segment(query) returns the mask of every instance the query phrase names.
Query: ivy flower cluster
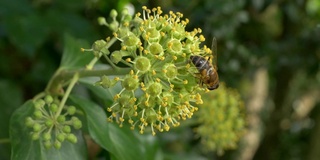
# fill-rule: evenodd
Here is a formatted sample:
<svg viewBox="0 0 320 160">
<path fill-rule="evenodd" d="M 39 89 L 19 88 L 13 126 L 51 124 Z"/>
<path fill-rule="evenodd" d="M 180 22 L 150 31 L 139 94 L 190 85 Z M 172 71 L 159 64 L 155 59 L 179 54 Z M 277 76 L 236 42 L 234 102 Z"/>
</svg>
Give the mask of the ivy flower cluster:
<svg viewBox="0 0 320 160">
<path fill-rule="evenodd" d="M 32 128 L 31 136 L 33 140 L 41 139 L 44 143 L 45 148 L 50 149 L 53 145 L 57 149 L 61 148 L 61 144 L 66 140 L 72 143 L 77 143 L 77 138 L 72 132 L 72 128 L 77 130 L 82 127 L 82 123 L 77 117 L 73 116 L 77 111 L 76 107 L 72 106 L 63 106 L 67 110 L 63 114 L 59 107 L 60 101 L 47 94 L 43 99 L 37 99 L 34 103 L 34 109 L 33 116 L 27 117 L 25 122 L 27 127 Z"/>
<path fill-rule="evenodd" d="M 97 84 L 105 88 L 112 88 L 118 83 L 122 85 L 122 90 L 118 94 L 114 95 L 114 103 L 107 107 L 107 111 L 111 113 L 107 120 L 116 122 L 121 126 L 128 121 L 132 129 L 138 127 L 141 134 L 145 132 L 146 128 L 155 136 L 156 130 L 161 131 L 169 131 L 171 127 L 179 126 L 181 120 L 190 119 L 198 108 L 194 105 L 203 103 L 199 93 L 205 91 L 206 88 L 199 86 L 199 80 L 196 75 L 198 71 L 190 61 L 190 55 L 211 56 L 211 50 L 205 46 L 200 47 L 200 45 L 205 39 L 200 28 L 188 32 L 185 29 L 189 21 L 188 19 L 183 19 L 183 14 L 179 12 L 175 13 L 171 11 L 167 14 L 163 15 L 160 7 L 149 9 L 146 7 L 142 7 L 143 13 L 138 13 L 134 16 L 130 16 L 127 10 L 122 11 L 120 17 L 115 10 L 111 11 L 110 16 L 113 22 L 107 23 L 103 17 L 98 19 L 99 23 L 108 26 L 113 32 L 113 38 L 107 38 L 107 40 L 99 40 L 94 43 L 92 49 L 96 56 L 105 58 L 115 70 L 115 72 L 120 71 L 119 63 L 125 64 L 130 70 L 125 76 L 112 78 L 103 75 Z M 114 39 L 120 42 L 121 46 L 118 50 L 111 52 L 108 49 L 108 44 Z"/>
<path fill-rule="evenodd" d="M 244 108 L 244 104 L 238 92 L 237 91 L 226 87 L 224 83 L 221 83 L 218 91 L 206 93 L 203 97 L 204 103 L 198 106 L 202 108 L 196 114 L 197 120 L 200 125 L 195 131 L 201 137 L 201 141 L 205 147 L 207 151 L 216 151 L 221 154 L 227 149 L 233 149 L 237 147 L 237 143 L 245 131 Z"/>
</svg>

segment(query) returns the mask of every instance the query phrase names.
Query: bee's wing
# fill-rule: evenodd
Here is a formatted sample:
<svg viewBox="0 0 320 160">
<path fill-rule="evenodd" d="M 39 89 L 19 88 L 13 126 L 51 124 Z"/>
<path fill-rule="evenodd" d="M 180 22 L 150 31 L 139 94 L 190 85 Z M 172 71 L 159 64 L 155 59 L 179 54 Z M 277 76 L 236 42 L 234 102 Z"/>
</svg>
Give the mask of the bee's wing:
<svg viewBox="0 0 320 160">
<path fill-rule="evenodd" d="M 211 49 L 212 51 L 212 63 L 213 67 L 217 70 L 217 41 L 215 37 L 213 37 Z"/>
</svg>

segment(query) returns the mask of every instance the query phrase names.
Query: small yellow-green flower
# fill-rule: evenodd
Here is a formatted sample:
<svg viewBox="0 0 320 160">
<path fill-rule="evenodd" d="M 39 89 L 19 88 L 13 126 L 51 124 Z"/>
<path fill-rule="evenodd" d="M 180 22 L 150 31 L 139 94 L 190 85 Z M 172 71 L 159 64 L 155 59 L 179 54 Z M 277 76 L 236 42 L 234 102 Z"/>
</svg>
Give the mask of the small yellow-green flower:
<svg viewBox="0 0 320 160">
<path fill-rule="evenodd" d="M 168 131 L 171 126 L 179 126 L 180 120 L 184 120 L 192 117 L 193 113 L 199 109 L 193 105 L 203 103 L 199 93 L 206 90 L 199 86 L 199 80 L 195 77 L 196 67 L 190 67 L 190 55 L 210 56 L 211 50 L 204 46 L 200 48 L 200 44 L 204 41 L 203 35 L 200 35 L 202 29 L 195 29 L 191 32 L 184 30 L 189 21 L 188 19 L 183 19 L 183 15 L 179 12 L 175 13 L 171 12 L 163 15 L 160 6 L 151 10 L 146 7 L 142 7 L 143 13 L 137 13 L 133 18 L 124 10 L 120 15 L 112 13 L 114 22 L 116 16 L 120 16 L 120 20 L 118 29 L 111 28 L 114 32 L 114 35 L 120 43 L 121 47 L 118 51 L 113 51 L 110 55 L 111 62 L 115 64 L 122 62 L 132 69 L 128 74 L 123 77 L 117 77 L 117 82 L 121 83 L 122 89 L 120 93 L 114 95 L 114 101 L 113 105 L 107 107 L 107 111 L 112 112 L 108 119 L 110 121 L 116 121 L 121 126 L 126 122 L 132 125 L 132 129 L 138 126 L 140 133 L 144 133 L 146 128 L 150 128 L 153 135 L 158 131 Z M 102 77 L 98 84 L 104 87 L 111 87 L 115 85 L 112 80 Z M 98 20 L 110 28 L 110 26 L 102 17 Z M 101 51 L 103 53 L 110 53 L 105 51 Z M 100 51 L 93 49 L 95 51 Z"/>
<path fill-rule="evenodd" d="M 245 128 L 245 123 L 243 114 L 244 110 L 243 102 L 238 92 L 234 89 L 226 88 L 225 84 L 221 82 L 219 89 L 214 92 L 207 93 L 202 97 L 204 101 L 203 105 L 199 105 L 200 109 L 196 114 L 197 119 L 200 125 L 195 131 L 201 138 L 201 142 L 205 145 L 206 150 L 210 151 L 216 151 L 219 153 L 223 153 L 224 150 L 229 149 L 234 149 L 237 145 L 238 140 L 244 132 Z"/>
</svg>

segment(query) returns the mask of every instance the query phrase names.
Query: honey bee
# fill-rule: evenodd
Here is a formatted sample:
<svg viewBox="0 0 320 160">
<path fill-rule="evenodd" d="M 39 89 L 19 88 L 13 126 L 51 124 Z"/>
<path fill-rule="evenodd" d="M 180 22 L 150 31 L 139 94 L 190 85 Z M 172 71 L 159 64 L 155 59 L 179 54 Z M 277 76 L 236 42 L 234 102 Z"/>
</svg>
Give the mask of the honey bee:
<svg viewBox="0 0 320 160">
<path fill-rule="evenodd" d="M 219 79 L 217 71 L 216 60 L 217 46 L 216 40 L 217 39 L 213 38 L 212 47 L 212 54 L 214 58 L 214 64 L 210 63 L 210 59 L 211 58 L 207 59 L 204 57 L 197 55 L 192 55 L 191 54 L 190 59 L 193 64 L 197 69 L 199 71 L 198 76 L 200 80 L 201 85 L 205 84 L 209 90 L 213 90 L 218 88 L 219 86 Z"/>
</svg>

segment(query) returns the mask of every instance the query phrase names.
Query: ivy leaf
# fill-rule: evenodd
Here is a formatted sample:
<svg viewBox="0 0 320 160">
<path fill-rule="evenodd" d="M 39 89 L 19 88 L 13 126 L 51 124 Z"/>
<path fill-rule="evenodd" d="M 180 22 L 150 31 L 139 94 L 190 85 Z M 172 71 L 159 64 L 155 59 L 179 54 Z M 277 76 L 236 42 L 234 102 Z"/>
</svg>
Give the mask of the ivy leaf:
<svg viewBox="0 0 320 160">
<path fill-rule="evenodd" d="M 71 156 L 73 160 L 83 160 L 87 159 L 86 145 L 83 138 L 80 133 L 76 133 L 78 141 L 76 145 L 69 142 L 63 142 L 59 150 L 53 148 L 49 149 L 45 149 L 41 142 L 41 139 L 35 141 L 31 139 L 30 132 L 32 130 L 25 125 L 25 120 L 28 116 L 32 115 L 34 111 L 34 107 L 32 102 L 33 101 L 29 100 L 14 112 L 10 120 L 10 135 L 12 150 L 11 160 L 32 159 L 53 160 L 51 159 L 60 160 L 69 160 Z"/>
<path fill-rule="evenodd" d="M 87 42 L 80 40 L 78 40 L 74 38 L 69 35 L 65 35 L 64 40 L 64 49 L 62 58 L 60 66 L 60 68 L 67 69 L 77 69 L 84 68 L 94 57 L 94 55 L 90 52 L 81 52 L 81 48 L 89 48 L 89 46 Z"/>
<path fill-rule="evenodd" d="M 151 157 L 156 158 L 158 153 L 154 151 L 158 149 L 158 145 L 156 145 L 154 138 L 151 144 L 148 140 L 148 144 L 143 141 L 138 137 L 142 135 L 136 135 L 133 131 L 126 127 L 121 128 L 116 124 L 111 123 L 107 122 L 107 118 L 105 113 L 103 109 L 99 106 L 93 102 L 73 95 L 74 96 L 70 96 L 71 101 L 74 103 L 84 111 L 86 116 L 88 125 L 89 133 L 94 141 L 102 147 L 111 153 L 111 157 L 115 157 L 112 159 L 123 160 L 137 160 L 135 159 L 143 160 L 147 160 Z"/>
<path fill-rule="evenodd" d="M 0 108 L 1 112 L 0 113 L 0 139 L 9 139 L 9 122 L 11 114 L 13 113 L 15 109 L 19 107 L 23 102 L 23 96 L 21 88 L 19 88 L 19 86 L 13 82 L 9 80 L 0 79 Z M 11 149 L 10 143 L 3 143 L 1 144 L 0 145 L 0 159 L 10 159 L 10 147 Z"/>
</svg>

